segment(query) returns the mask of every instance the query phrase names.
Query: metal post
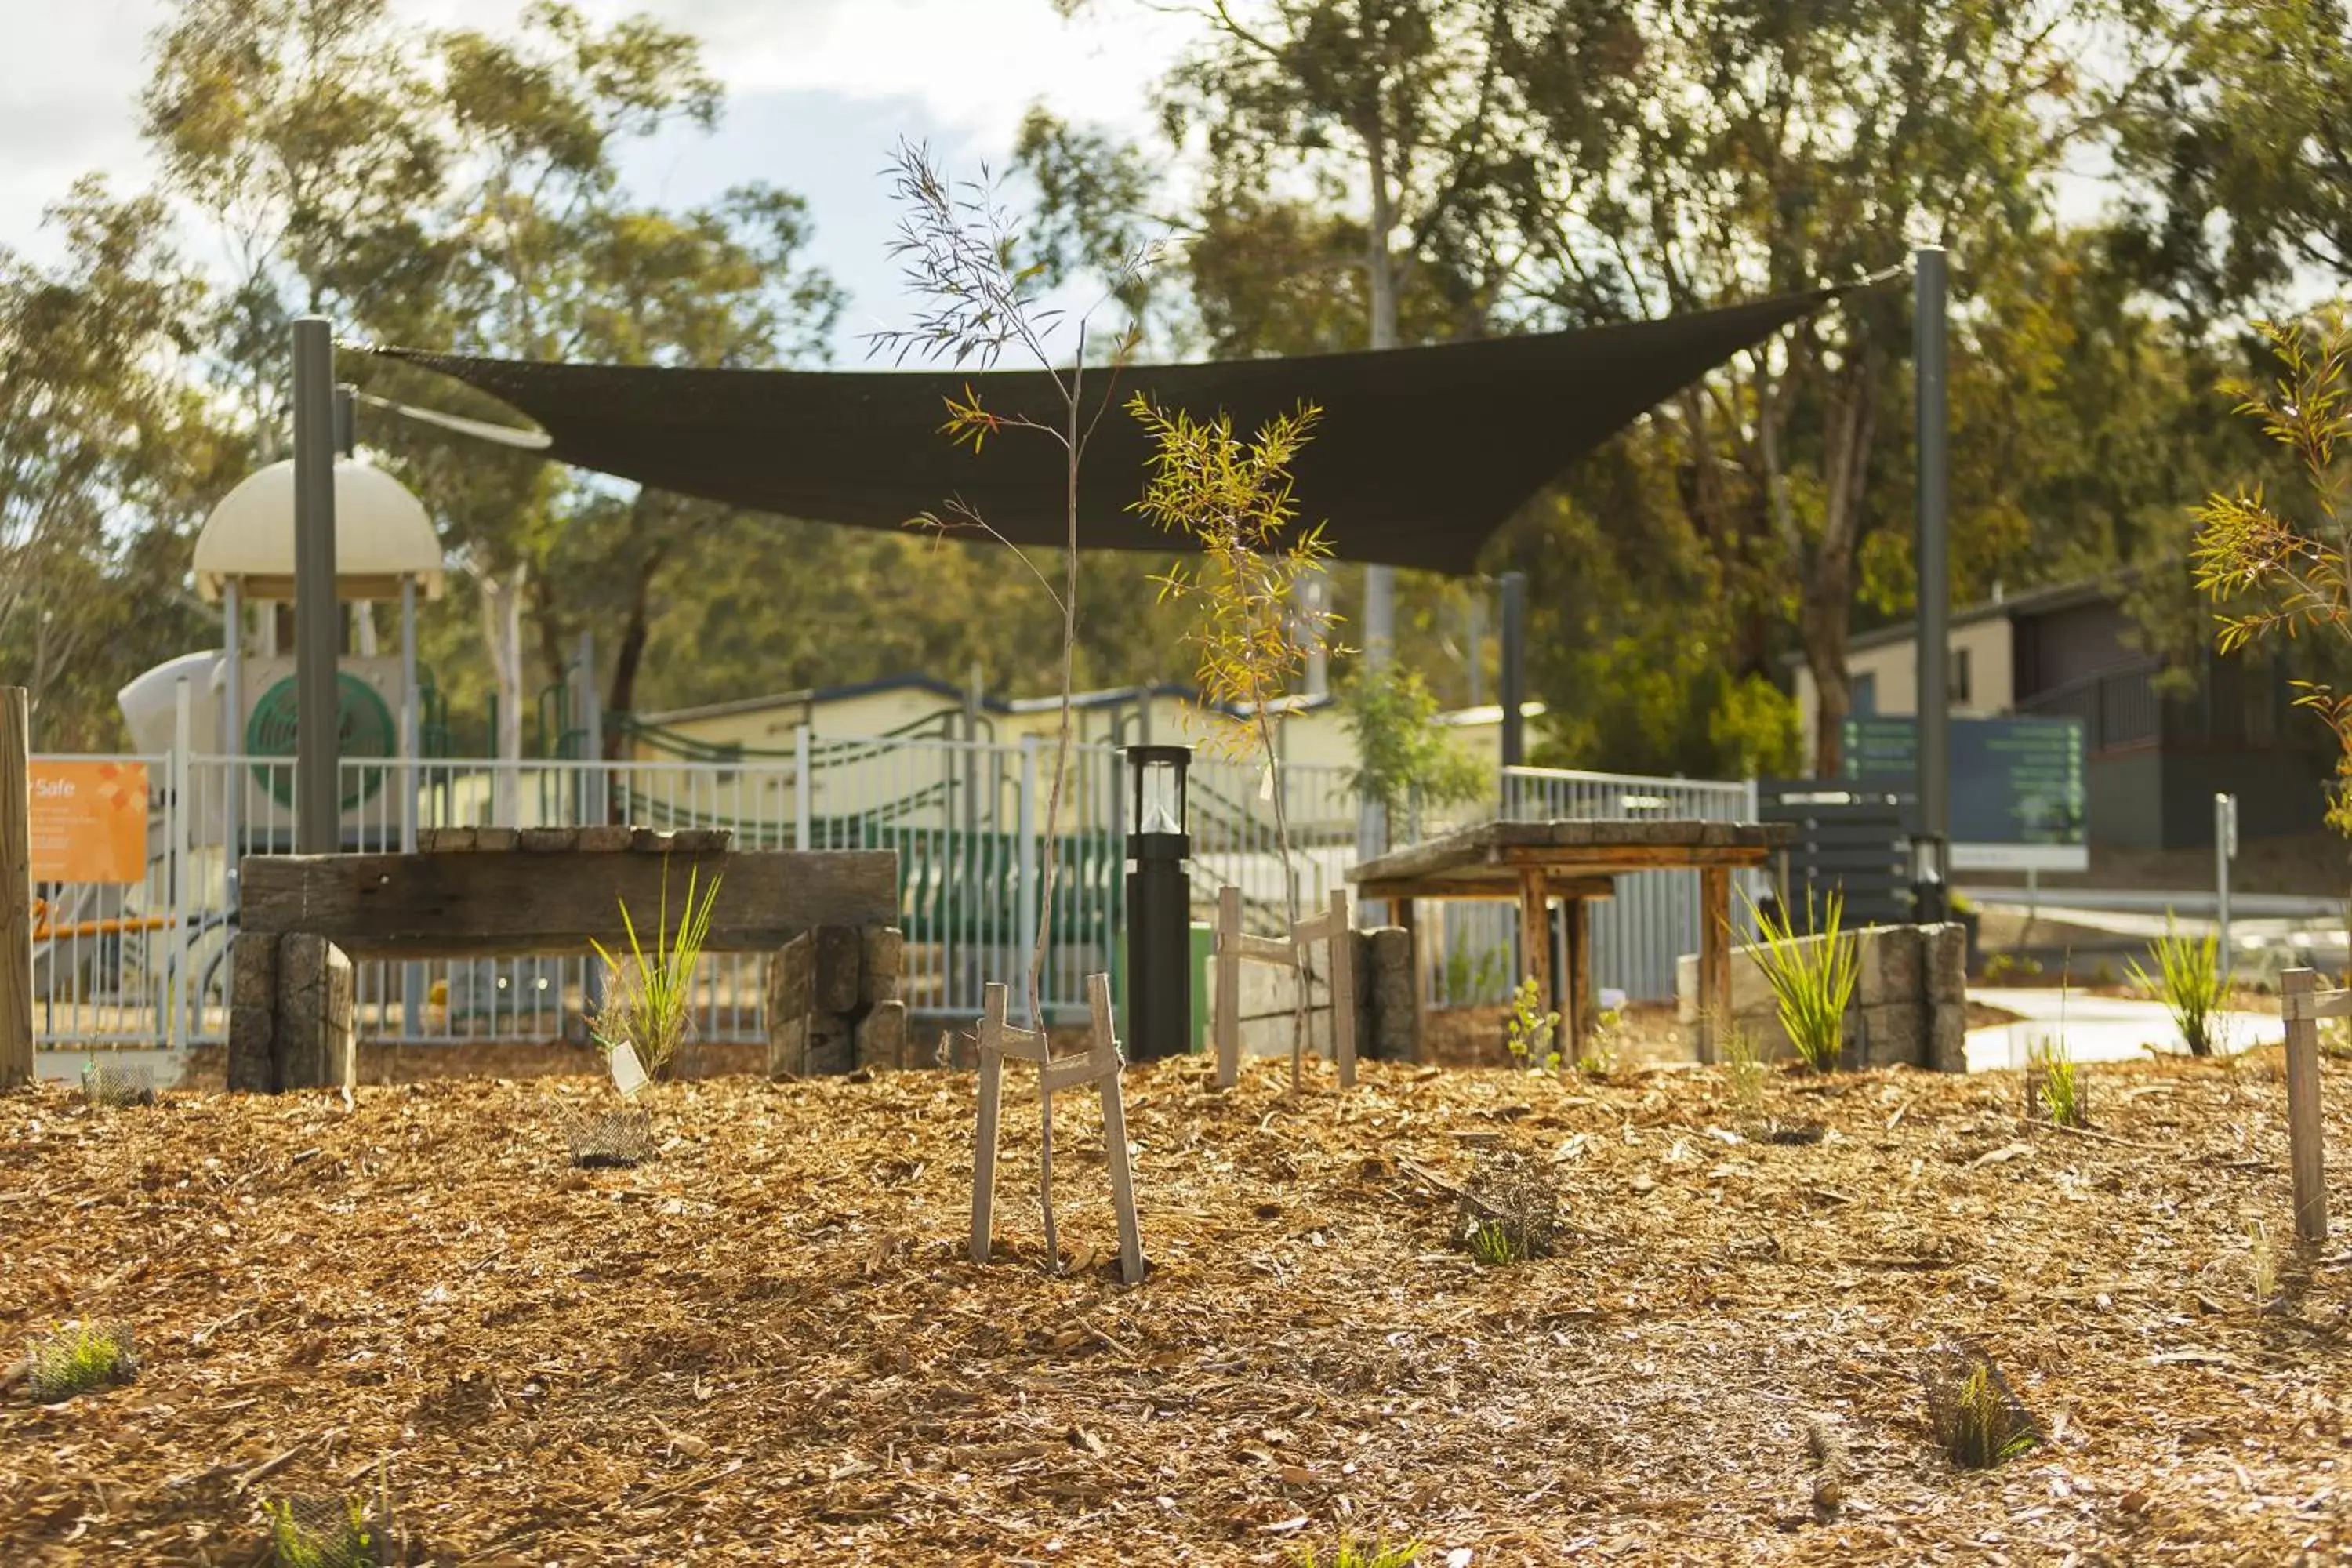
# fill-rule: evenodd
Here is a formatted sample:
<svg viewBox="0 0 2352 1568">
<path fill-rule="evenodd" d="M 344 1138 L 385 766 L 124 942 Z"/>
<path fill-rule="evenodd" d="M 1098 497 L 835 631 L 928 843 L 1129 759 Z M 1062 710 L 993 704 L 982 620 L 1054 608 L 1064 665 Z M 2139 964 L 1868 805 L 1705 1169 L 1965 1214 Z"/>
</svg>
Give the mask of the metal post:
<svg viewBox="0 0 2352 1568">
<path fill-rule="evenodd" d="M 334 418 L 334 445 L 339 455 L 349 458 L 356 455 L 356 390 L 350 384 L 338 384 L 335 388 Z"/>
<path fill-rule="evenodd" d="M 1917 468 L 1916 565 L 1917 597 L 1917 755 L 1920 833 L 1931 842 L 1937 883 L 1949 886 L 1948 666 L 1949 607 L 1948 514 L 1947 254 L 1940 247 L 1924 247 L 1915 252 L 1915 354 Z"/>
<path fill-rule="evenodd" d="M 1021 763 L 1016 824 L 1017 881 L 1016 935 L 1013 952 L 1016 954 L 1033 940 L 1037 927 L 1039 859 L 1034 824 L 1037 770 L 1037 736 L 1025 734 L 1021 741 Z M 1044 1028 L 1044 1020 L 1033 1011 L 1026 1016 L 1025 1027 Z M 1027 986 L 1022 987 L 1026 1007 Z"/>
<path fill-rule="evenodd" d="M 297 696 L 296 823 L 299 853 L 332 854 L 340 846 L 338 616 L 335 540 L 333 353 L 330 325 L 324 317 L 304 316 L 292 324 L 295 460 L 295 542 Z"/>
<path fill-rule="evenodd" d="M 2221 974 L 2226 978 L 2232 965 L 2231 922 L 2231 864 L 2238 851 L 2235 795 L 2219 792 L 2214 795 L 2216 845 L 2217 907 L 2217 948 Z"/>
<path fill-rule="evenodd" d="M 813 780 L 811 771 L 812 750 L 810 727 L 804 723 L 796 728 L 794 738 L 794 799 L 795 819 L 794 846 L 796 850 L 806 851 L 812 847 Z"/>
<path fill-rule="evenodd" d="M 189 1043 L 188 1020 L 196 999 L 190 972 L 189 929 L 201 906 L 191 868 L 190 781 L 193 743 L 193 692 L 190 680 L 184 676 L 176 680 L 173 746 L 169 766 L 170 790 L 168 804 L 170 864 L 167 891 L 172 920 L 170 942 L 172 979 L 163 999 L 169 1008 L 164 1044 L 176 1050 Z"/>
<path fill-rule="evenodd" d="M 416 584 L 413 575 L 403 574 L 400 585 L 402 686 L 398 747 L 404 760 L 400 832 L 402 852 L 415 852 L 420 778 L 420 689 L 416 657 Z M 422 1009 L 427 990 L 423 964 L 412 962 L 403 965 L 401 979 L 404 1037 L 414 1040 L 422 1037 Z"/>
<path fill-rule="evenodd" d="M 1501 761 L 1505 769 L 1524 765 L 1523 710 L 1525 700 L 1525 573 L 1506 572 L 1501 578 L 1501 619 L 1498 682 L 1501 709 Z"/>
<path fill-rule="evenodd" d="M 579 636 L 576 663 L 578 688 L 578 720 L 582 731 L 579 803 L 580 821 L 584 826 L 604 826 L 609 819 L 609 780 L 604 756 L 604 727 L 593 635 L 584 629 Z M 605 973 L 602 965 L 591 963 L 583 966 L 583 1022 L 600 1016 L 604 1000 Z"/>
<path fill-rule="evenodd" d="M 224 684 L 217 745 L 223 758 L 234 758 L 242 752 L 242 672 L 244 618 L 241 579 L 232 576 L 224 582 Z M 244 769 L 226 761 L 221 765 L 223 848 L 228 910 L 238 908 L 243 837 Z"/>
</svg>

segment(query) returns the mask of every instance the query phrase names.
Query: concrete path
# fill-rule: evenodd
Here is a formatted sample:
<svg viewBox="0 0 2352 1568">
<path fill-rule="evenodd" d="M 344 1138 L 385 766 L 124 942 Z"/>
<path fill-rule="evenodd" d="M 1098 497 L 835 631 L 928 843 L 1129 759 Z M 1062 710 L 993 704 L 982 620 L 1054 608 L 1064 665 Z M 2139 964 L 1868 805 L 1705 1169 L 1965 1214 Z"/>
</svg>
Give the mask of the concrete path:
<svg viewBox="0 0 2352 1568">
<path fill-rule="evenodd" d="M 1969 999 L 2022 1015 L 2023 1021 L 1969 1031 L 1966 1043 L 1969 1070 L 1977 1071 L 2022 1067 L 2034 1043 L 2062 1037 L 2076 1061 L 2139 1060 L 2151 1046 L 2160 1051 L 2186 1053 L 2186 1044 L 2162 1004 L 2048 988 L 1970 987 Z M 2283 1020 L 2273 1016 L 2234 1012 L 2221 1016 L 2219 1033 L 2223 1048 L 2234 1053 L 2284 1039 Z"/>
</svg>

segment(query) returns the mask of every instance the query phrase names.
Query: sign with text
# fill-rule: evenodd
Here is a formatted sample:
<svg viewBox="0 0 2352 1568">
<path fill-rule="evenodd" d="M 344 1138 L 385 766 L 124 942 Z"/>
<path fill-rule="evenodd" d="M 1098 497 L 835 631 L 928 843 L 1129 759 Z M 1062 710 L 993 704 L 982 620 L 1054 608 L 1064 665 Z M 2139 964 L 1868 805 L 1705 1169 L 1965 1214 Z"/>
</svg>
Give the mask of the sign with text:
<svg viewBox="0 0 2352 1568">
<path fill-rule="evenodd" d="M 1955 869 L 2087 869 L 2085 741 L 2083 723 L 2076 719 L 2032 717 L 1954 718 L 1949 721 L 1950 837 Z M 1908 793 L 1916 775 L 1916 724 L 1909 715 L 1847 718 L 1843 728 L 1845 774 L 1888 784 Z"/>
<path fill-rule="evenodd" d="M 149 788 L 146 765 L 141 763 L 34 760 L 29 780 L 31 875 L 35 882 L 136 883 L 144 879 L 147 861 Z"/>
</svg>

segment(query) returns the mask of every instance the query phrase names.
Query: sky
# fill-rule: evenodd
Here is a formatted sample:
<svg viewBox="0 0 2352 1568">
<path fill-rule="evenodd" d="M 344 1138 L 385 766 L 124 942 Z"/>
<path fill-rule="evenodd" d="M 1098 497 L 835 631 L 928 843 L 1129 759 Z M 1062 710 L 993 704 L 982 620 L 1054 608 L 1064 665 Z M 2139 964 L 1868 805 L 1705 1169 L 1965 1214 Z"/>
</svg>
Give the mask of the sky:
<svg viewBox="0 0 2352 1568">
<path fill-rule="evenodd" d="M 686 206 L 753 178 L 775 183 L 808 197 L 817 229 L 810 258 L 845 285 L 853 296 L 835 342 L 840 361 L 862 358 L 864 332 L 905 320 L 905 300 L 885 250 L 896 221 L 879 170 L 898 137 L 929 141 L 954 173 L 976 173 L 982 158 L 1002 165 L 1025 107 L 1042 98 L 1061 116 L 1141 136 L 1150 130 L 1149 89 L 1193 35 L 1197 23 L 1135 0 L 1101 0 L 1078 20 L 1065 22 L 1042 0 L 577 0 L 599 22 L 645 11 L 704 40 L 707 64 L 729 87 L 727 115 L 715 134 L 677 131 L 631 149 L 624 168 L 639 198 Z M 153 173 L 137 137 L 136 97 L 144 79 L 147 38 L 173 9 L 170 0 L 0 0 L 10 20 L 8 68 L 0 100 L 0 244 L 47 259 L 56 247 L 40 231 L 40 215 L 84 172 L 103 171 L 120 193 L 142 187 Z M 396 18 L 418 28 L 466 25 L 504 31 L 522 7 L 518 0 L 390 0 Z"/>
</svg>

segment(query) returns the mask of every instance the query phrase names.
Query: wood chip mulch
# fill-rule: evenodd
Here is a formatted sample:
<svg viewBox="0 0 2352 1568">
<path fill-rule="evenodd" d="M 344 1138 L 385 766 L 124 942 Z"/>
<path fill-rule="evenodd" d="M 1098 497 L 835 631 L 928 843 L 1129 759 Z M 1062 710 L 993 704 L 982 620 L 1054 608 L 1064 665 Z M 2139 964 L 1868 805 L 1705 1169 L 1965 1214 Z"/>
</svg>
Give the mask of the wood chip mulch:
<svg viewBox="0 0 2352 1568">
<path fill-rule="evenodd" d="M 613 1101 L 591 1080 L 453 1081 L 276 1099 L 168 1091 L 155 1107 L 94 1109 L 61 1088 L 0 1099 L 0 1346 L 85 1317 L 124 1323 L 142 1348 L 138 1381 L 47 1408 L 0 1390 L 0 1563 L 226 1565 L 267 1561 L 266 1506 L 284 1499 L 390 1498 L 412 1561 L 479 1565 L 1284 1563 L 1355 1537 L 1424 1542 L 1422 1563 L 2342 1563 L 2352 1561 L 2352 1219 L 2315 1253 L 2294 1247 L 2276 1055 L 2226 1068 L 2181 1061 L 2095 1068 L 2090 1132 L 2022 1124 L 2014 1075 L 1772 1078 L 1770 1121 L 1827 1127 L 1811 1145 L 1745 1138 L 1716 1073 L 1650 1069 L 1610 1083 L 1373 1064 L 1344 1097 L 1324 1068 L 1296 1100 L 1272 1061 L 1220 1096 L 1193 1062 L 1137 1067 L 1126 1080 L 1150 1278 L 1118 1286 L 1098 1120 L 1086 1095 L 1056 1097 L 1058 1212 L 1071 1270 L 1048 1278 L 1035 1250 L 1035 1098 L 1010 1075 L 995 1263 L 966 1261 L 972 1076 L 937 1071 L 782 1085 L 738 1078 L 649 1090 L 657 1159 L 632 1169 L 573 1170 L 565 1113 Z M 2046 1441 L 1994 1471 L 1957 1471 L 1930 1438 L 1919 1368 L 1947 1342 L 1989 1353 Z M 1448 1248 L 1459 1188 L 1496 1148 L 1558 1173 L 1563 1229 L 1555 1256 L 1489 1269 Z M 2334 1170 L 2352 1170 L 2352 1083 L 2326 1066 Z"/>
</svg>

